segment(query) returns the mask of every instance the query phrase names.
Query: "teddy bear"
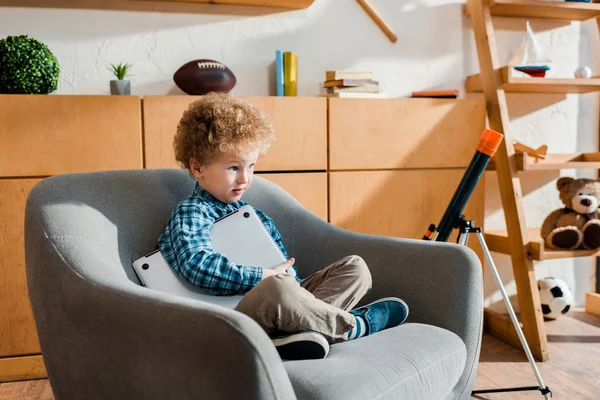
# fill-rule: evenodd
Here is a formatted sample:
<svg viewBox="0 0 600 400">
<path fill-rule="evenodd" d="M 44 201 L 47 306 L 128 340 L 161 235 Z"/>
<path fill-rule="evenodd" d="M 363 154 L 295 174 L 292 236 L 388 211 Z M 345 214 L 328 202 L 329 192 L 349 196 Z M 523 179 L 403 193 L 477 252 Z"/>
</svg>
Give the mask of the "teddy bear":
<svg viewBox="0 0 600 400">
<path fill-rule="evenodd" d="M 547 216 L 541 228 L 541 237 L 549 248 L 566 250 L 577 249 L 600 249 L 600 220 L 597 212 L 600 202 L 600 180 L 586 179 L 576 179 L 568 177 L 563 177 L 557 180 L 557 187 L 561 201 L 564 203 L 565 207 L 554 211 Z"/>
</svg>

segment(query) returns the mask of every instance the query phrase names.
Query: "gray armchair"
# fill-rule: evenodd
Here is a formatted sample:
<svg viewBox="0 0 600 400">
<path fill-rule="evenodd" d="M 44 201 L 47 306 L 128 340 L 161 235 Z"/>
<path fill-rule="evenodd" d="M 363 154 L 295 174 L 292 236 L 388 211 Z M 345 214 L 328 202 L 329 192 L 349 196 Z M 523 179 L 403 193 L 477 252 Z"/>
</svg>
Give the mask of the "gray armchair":
<svg viewBox="0 0 600 400">
<path fill-rule="evenodd" d="M 26 206 L 25 239 L 28 288 L 42 350 L 52 388 L 57 400 L 68 399 L 303 399 L 468 399 L 476 376 L 482 329 L 482 282 L 480 261 L 470 249 L 453 244 L 372 236 L 344 231 L 317 218 L 281 189 L 258 176 L 244 199 L 272 217 L 280 230 L 289 253 L 295 257 L 302 277 L 348 254 L 360 254 L 372 270 L 373 289 L 361 303 L 385 296 L 399 296 L 408 302 L 411 311 L 407 324 L 352 341 L 333 345 L 326 360 L 282 361 L 268 336 L 252 319 L 238 312 L 209 303 L 178 297 L 141 287 L 131 267 L 131 261 L 155 248 L 155 243 L 176 203 L 192 192 L 194 183 L 183 170 L 136 170 L 74 174 L 51 177 L 40 182 L 30 193 Z"/>
</svg>

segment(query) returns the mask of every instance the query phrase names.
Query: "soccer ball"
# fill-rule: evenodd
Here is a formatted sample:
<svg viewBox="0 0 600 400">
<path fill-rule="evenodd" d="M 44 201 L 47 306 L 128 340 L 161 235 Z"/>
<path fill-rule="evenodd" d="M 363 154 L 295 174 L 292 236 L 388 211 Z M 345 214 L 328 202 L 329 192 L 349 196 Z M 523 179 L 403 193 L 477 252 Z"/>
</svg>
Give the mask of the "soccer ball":
<svg viewBox="0 0 600 400">
<path fill-rule="evenodd" d="M 566 283 L 560 279 L 551 277 L 547 277 L 537 281 L 544 319 L 553 320 L 568 312 L 573 302 L 573 297 L 571 292 Z"/>
</svg>

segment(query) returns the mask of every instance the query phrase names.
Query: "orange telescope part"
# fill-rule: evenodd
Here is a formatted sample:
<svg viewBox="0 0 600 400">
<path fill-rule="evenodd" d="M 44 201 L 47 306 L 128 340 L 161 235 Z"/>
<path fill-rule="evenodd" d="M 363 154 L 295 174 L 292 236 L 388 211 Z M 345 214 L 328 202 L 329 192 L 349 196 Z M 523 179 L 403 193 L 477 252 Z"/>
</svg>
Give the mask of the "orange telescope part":
<svg viewBox="0 0 600 400">
<path fill-rule="evenodd" d="M 496 131 L 485 128 L 481 136 L 478 144 L 476 149 L 480 152 L 487 155 L 491 158 L 494 156 L 504 137 L 502 134 Z"/>
</svg>

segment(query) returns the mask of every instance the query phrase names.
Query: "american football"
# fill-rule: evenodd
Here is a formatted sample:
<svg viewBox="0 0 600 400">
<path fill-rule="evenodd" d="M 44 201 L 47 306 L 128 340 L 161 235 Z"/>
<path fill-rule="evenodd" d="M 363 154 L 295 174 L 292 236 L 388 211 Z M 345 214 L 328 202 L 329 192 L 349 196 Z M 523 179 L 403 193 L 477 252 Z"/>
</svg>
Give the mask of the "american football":
<svg viewBox="0 0 600 400">
<path fill-rule="evenodd" d="M 217 61 L 205 59 L 201 59 L 188 62 L 180 67 L 173 76 L 174 83 L 184 92 L 189 95 L 204 95 L 210 92 L 217 92 L 228 93 L 236 84 L 236 79 L 232 71 L 223 64 Z"/>
</svg>

